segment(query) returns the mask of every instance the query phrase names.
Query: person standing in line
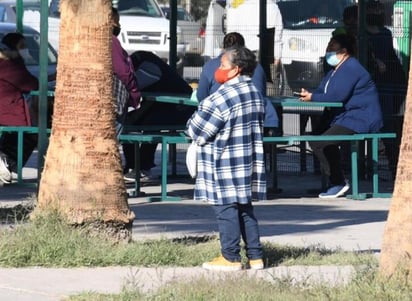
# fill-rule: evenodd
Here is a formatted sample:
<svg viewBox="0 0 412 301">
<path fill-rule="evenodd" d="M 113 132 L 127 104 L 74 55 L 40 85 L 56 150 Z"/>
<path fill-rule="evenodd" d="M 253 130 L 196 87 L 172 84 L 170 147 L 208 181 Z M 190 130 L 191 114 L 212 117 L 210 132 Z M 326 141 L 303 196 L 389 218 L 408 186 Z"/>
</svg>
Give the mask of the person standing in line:
<svg viewBox="0 0 412 301">
<path fill-rule="evenodd" d="M 391 31 L 384 26 L 385 22 L 385 16 L 383 4 L 379 1 L 370 1 L 367 3 L 366 14 L 367 24 L 366 31 L 368 42 L 368 61 L 368 68 L 376 85 L 383 114 L 384 121 L 382 132 L 396 132 L 396 139 L 382 139 L 392 176 L 395 179 L 399 153 L 399 149 L 401 141 L 402 133 L 404 109 L 407 89 L 407 82 L 405 73 L 399 59 L 393 46 L 393 39 Z"/>
<path fill-rule="evenodd" d="M 239 32 L 231 32 L 226 34 L 223 40 L 223 50 L 219 56 L 210 60 L 206 62 L 202 69 L 199 79 L 198 87 L 196 92 L 197 98 L 200 101 L 207 97 L 216 91 L 221 85 L 221 83 L 217 82 L 215 78 L 215 72 L 219 67 L 221 63 L 221 59 L 224 53 L 224 50 L 233 47 L 245 47 L 245 42 L 244 38 Z M 254 72 L 253 71 L 252 80 L 259 92 L 264 96 L 266 96 L 266 76 L 262 67 L 259 63 L 258 63 Z"/>
<path fill-rule="evenodd" d="M 221 256 L 203 264 L 203 268 L 211 270 L 232 271 L 241 270 L 240 242 L 241 236 L 244 241 L 250 268 L 261 270 L 264 266 L 262 258 L 263 254 L 258 225 L 253 209 L 252 201 L 266 200 L 266 185 L 263 147 L 264 99 L 252 82 L 251 77 L 257 64 L 255 54 L 245 47 L 233 47 L 225 50 L 221 58 L 221 63 L 215 74 L 216 81 L 221 84 L 218 90 L 200 102 L 197 110 L 187 122 L 187 134 L 199 145 L 198 158 L 198 169 L 195 187 L 194 199 L 207 202 L 213 205 L 218 225 L 221 249 Z"/>
<path fill-rule="evenodd" d="M 118 136 L 121 133 L 129 107 L 136 109 L 140 108 L 140 100 L 141 96 L 138 88 L 138 84 L 135 76 L 133 64 L 127 52 L 122 47 L 117 37 L 120 33 L 121 29 L 120 22 L 120 17 L 117 9 L 112 6 L 112 20 L 113 24 L 112 35 L 112 50 L 113 72 L 113 92 L 116 99 L 116 112 L 117 116 L 116 121 L 116 131 Z"/>
<path fill-rule="evenodd" d="M 197 99 L 200 101 L 204 99 L 216 91 L 217 91 L 221 84 L 217 82 L 214 75 L 219 66 L 224 52 L 222 52 L 219 56 L 208 61 L 202 68 L 196 93 Z M 265 101 L 265 134 L 272 136 L 281 136 L 281 131 L 279 127 L 279 121 L 277 113 L 270 101 Z M 261 65 L 258 62 L 252 76 L 252 82 L 263 97 L 266 97 L 266 75 Z M 223 49 L 228 49 L 232 47 L 245 47 L 245 42 L 244 38 L 240 33 L 234 32 L 226 34 L 223 40 Z"/>
<path fill-rule="evenodd" d="M 350 34 L 354 36 L 355 37 L 357 37 L 358 33 L 358 6 L 357 4 L 345 7 L 344 12 L 343 10 L 342 18 L 343 26 L 337 28 L 332 32 L 332 36 L 340 34 Z"/>
<path fill-rule="evenodd" d="M 348 135 L 358 133 L 370 133 L 379 132 L 383 124 L 382 120 L 382 116 L 377 89 L 369 73 L 359 62 L 354 56 L 354 45 L 353 36 L 344 34 L 340 34 L 332 37 L 328 45 L 325 57 L 328 63 L 332 68 L 325 76 L 322 80 L 318 88 L 311 92 L 302 88 L 300 94 L 300 101 L 312 101 L 316 102 L 329 101 L 340 102 L 344 105 L 340 112 L 336 114 L 329 126 L 321 135 Z M 327 191 L 319 194 L 319 198 L 335 198 L 343 195 L 348 191 L 350 187 L 349 183 L 345 180 L 341 165 L 341 157 L 339 147 L 340 141 L 316 141 L 308 143 L 319 160 L 322 170 L 329 178 L 329 187 Z"/>
<path fill-rule="evenodd" d="M 38 89 L 38 79 L 28 71 L 17 50 L 12 50 L 4 44 L 0 42 L 0 125 L 7 126 L 31 126 L 31 120 L 28 105 L 23 94 Z M 3 133 L 0 138 L 0 181 L 6 184 L 10 184 L 12 180 L 12 172 L 17 174 L 17 133 Z M 23 139 L 24 150 L 23 157 L 23 167 L 37 144 L 37 135 L 31 134 L 24 134 Z"/>
</svg>

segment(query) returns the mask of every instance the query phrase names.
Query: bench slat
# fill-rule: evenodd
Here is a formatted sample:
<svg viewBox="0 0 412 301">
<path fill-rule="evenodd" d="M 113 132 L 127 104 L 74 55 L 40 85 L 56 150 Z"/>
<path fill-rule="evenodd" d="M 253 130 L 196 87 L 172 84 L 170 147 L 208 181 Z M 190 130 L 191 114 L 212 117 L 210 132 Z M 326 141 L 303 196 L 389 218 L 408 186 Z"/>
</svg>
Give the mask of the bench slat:
<svg viewBox="0 0 412 301">
<path fill-rule="evenodd" d="M 276 144 L 292 144 L 298 142 L 323 141 L 351 141 L 352 147 L 352 191 L 353 193 L 352 198 L 357 199 L 364 199 L 370 195 L 358 192 L 357 163 L 357 158 L 358 154 L 357 145 L 360 141 L 372 140 L 373 178 L 373 190 L 372 197 L 390 197 L 392 194 L 383 194 L 378 192 L 378 175 L 377 171 L 378 153 L 378 143 L 379 139 L 391 139 L 396 138 L 396 133 L 368 133 L 366 134 L 342 135 L 334 135 L 330 136 L 322 135 L 314 135 L 267 137 L 262 138 L 264 143 L 273 144 L 275 149 L 272 153 L 272 158 L 276 151 Z M 119 141 L 126 143 L 133 143 L 137 145 L 141 143 L 162 143 L 162 169 L 161 200 L 174 200 L 177 198 L 167 197 L 167 146 L 179 144 L 190 143 L 191 139 L 187 137 L 181 132 L 175 132 L 186 128 L 180 125 L 173 128 L 169 126 L 142 126 L 134 127 L 134 130 L 143 131 L 145 133 L 128 133 L 119 135 Z M 18 183 L 22 184 L 22 149 L 23 151 L 22 138 L 24 133 L 38 133 L 38 127 L 8 126 L 0 126 L 0 134 L 3 132 L 15 132 L 19 134 L 18 145 Z M 272 166 L 273 176 L 273 184 L 275 188 L 277 187 L 276 166 Z M 169 132 L 164 133 L 158 131 L 152 134 L 148 134 L 147 131 L 151 130 L 155 131 L 161 129 Z M 139 194 L 140 187 L 140 183 L 135 184 L 135 192 Z M 271 162 L 276 165 L 276 158 Z M 50 128 L 46 130 L 50 134 Z"/>
</svg>

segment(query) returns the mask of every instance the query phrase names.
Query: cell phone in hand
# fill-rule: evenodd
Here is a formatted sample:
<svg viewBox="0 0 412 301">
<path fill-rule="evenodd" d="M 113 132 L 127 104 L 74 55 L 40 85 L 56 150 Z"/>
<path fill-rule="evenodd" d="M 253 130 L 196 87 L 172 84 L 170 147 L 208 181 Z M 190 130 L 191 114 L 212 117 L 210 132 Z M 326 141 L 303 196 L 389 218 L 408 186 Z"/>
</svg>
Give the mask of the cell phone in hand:
<svg viewBox="0 0 412 301">
<path fill-rule="evenodd" d="M 293 94 L 293 95 L 297 97 L 301 97 L 301 93 L 299 92 L 294 91 Z"/>
</svg>

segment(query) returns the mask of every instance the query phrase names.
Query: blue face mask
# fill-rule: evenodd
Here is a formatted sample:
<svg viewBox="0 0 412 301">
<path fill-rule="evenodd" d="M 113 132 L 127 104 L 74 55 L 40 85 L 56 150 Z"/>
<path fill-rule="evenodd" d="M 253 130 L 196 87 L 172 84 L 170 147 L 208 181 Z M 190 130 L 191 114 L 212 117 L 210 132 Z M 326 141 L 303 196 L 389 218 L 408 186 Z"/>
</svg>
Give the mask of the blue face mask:
<svg viewBox="0 0 412 301">
<path fill-rule="evenodd" d="M 333 67 L 337 66 L 340 62 L 340 60 L 337 56 L 337 53 L 335 52 L 326 52 L 325 56 L 326 60 L 326 61 L 329 65 Z"/>
</svg>

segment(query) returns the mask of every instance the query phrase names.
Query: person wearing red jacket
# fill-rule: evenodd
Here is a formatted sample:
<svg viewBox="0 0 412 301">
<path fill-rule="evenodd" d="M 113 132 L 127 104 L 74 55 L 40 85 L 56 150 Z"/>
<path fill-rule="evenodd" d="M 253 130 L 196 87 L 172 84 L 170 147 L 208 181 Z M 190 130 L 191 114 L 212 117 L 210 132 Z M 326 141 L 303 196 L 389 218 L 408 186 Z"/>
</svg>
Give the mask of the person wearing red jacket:
<svg viewBox="0 0 412 301">
<path fill-rule="evenodd" d="M 0 126 L 31 126 L 31 122 L 28 105 L 24 97 L 24 94 L 38 89 L 38 79 L 29 72 L 21 59 L 18 51 L 12 50 L 4 44 L 0 42 Z M 17 172 L 17 133 L 2 133 L 0 140 L 0 181 L 7 184 L 12 182 L 11 172 Z M 23 138 L 24 151 L 23 156 L 23 165 L 26 163 L 37 143 L 37 136 L 33 134 L 26 134 Z"/>
</svg>

